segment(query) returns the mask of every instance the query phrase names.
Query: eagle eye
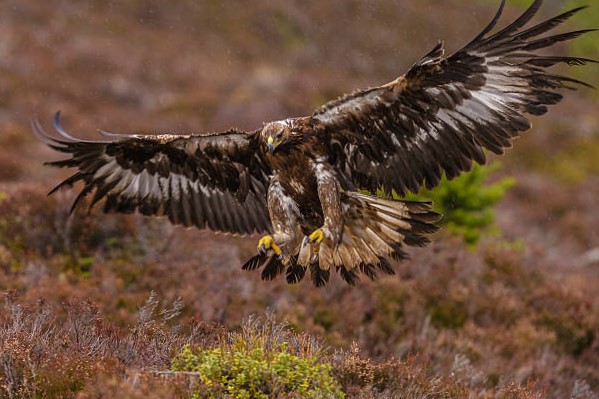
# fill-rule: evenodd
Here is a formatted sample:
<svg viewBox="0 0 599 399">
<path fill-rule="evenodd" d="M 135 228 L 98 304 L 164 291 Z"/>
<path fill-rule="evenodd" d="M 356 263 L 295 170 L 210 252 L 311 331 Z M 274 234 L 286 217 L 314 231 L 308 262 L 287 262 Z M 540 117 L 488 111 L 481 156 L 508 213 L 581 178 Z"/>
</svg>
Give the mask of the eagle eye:
<svg viewBox="0 0 599 399">
<path fill-rule="evenodd" d="M 275 137 L 277 139 L 281 139 L 283 134 L 283 132 L 279 132 Z"/>
</svg>

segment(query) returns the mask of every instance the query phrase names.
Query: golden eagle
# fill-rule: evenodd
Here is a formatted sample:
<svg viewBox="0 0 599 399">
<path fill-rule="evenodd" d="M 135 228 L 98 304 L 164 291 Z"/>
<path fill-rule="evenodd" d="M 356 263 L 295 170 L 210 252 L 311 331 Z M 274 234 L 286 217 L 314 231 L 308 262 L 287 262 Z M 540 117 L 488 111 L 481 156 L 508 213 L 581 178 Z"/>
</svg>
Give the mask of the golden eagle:
<svg viewBox="0 0 599 399">
<path fill-rule="evenodd" d="M 285 272 L 289 284 L 300 281 L 308 269 L 315 286 L 327 283 L 331 269 L 336 269 L 347 283 L 354 284 L 360 271 L 374 279 L 377 270 L 393 274 L 389 260 L 405 258 L 404 246 L 424 246 L 439 217 L 427 203 L 384 199 L 363 193 L 383 189 L 387 194 L 415 192 L 422 186 L 436 187 L 443 173 L 450 179 L 471 168 L 472 162 L 485 163 L 484 149 L 501 155 L 514 138 L 531 126 L 526 114 L 541 115 L 563 98 L 557 91 L 586 83 L 548 72 L 546 68 L 559 64 L 579 65 L 595 61 L 576 57 L 540 55 L 536 51 L 577 37 L 591 30 L 583 30 L 540 37 L 582 9 L 577 8 L 525 29 L 544 1 L 537 0 L 508 27 L 491 34 L 506 4 L 502 1 L 499 10 L 486 28 L 460 51 L 445 57 L 442 41 L 400 77 L 384 85 L 355 92 L 325 104 L 309 116 L 271 122 L 252 132 L 232 130 L 220 133 L 189 135 L 121 135 L 99 131 L 108 141 L 77 139 L 62 129 L 57 112 L 53 125 L 60 138 L 46 134 L 35 117 L 32 128 L 53 148 L 71 156 L 67 159 L 48 163 L 53 166 L 75 168 L 76 172 L 50 192 L 83 180 L 84 185 L 72 207 L 91 194 L 91 206 L 105 198 L 104 212 L 140 212 L 145 215 L 166 215 L 172 223 L 241 235 L 257 232 L 267 234 L 258 242 L 258 253 L 242 267 L 246 269 L 263 268 L 262 277 L 267 280 Z"/>
</svg>

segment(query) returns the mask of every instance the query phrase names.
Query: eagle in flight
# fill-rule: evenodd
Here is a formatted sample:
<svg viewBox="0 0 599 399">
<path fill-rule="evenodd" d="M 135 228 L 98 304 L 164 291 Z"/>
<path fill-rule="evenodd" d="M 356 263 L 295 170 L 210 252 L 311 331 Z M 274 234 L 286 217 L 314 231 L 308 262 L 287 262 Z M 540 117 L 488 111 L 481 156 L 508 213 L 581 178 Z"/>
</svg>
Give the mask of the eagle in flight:
<svg viewBox="0 0 599 399">
<path fill-rule="evenodd" d="M 33 129 L 51 148 L 70 155 L 67 159 L 48 163 L 53 166 L 73 168 L 77 171 L 50 192 L 82 181 L 84 185 L 73 205 L 73 209 L 90 194 L 90 207 L 105 198 L 104 211 L 167 216 L 172 223 L 239 235 L 265 233 L 258 243 L 258 253 L 242 267 L 248 270 L 262 268 L 262 278 L 269 280 L 284 272 L 289 283 L 300 282 L 308 269 L 314 285 L 323 286 L 329 279 L 331 269 L 336 269 L 345 281 L 354 285 L 360 272 L 373 279 L 378 271 L 393 274 L 390 260 L 405 259 L 404 246 L 425 246 L 440 215 L 431 210 L 431 203 L 384 199 L 367 193 L 381 189 L 387 194 L 417 192 L 421 186 L 436 187 L 443 173 L 450 179 L 472 168 L 472 162 L 485 163 L 485 149 L 499 155 L 511 146 L 512 139 L 532 127 L 526 115 L 541 115 L 563 98 L 559 91 L 586 83 L 550 72 L 546 69 L 557 64 L 580 65 L 595 61 L 582 58 L 538 54 L 537 50 L 578 37 L 590 29 L 543 36 L 583 8 L 577 8 L 525 29 L 544 1 L 537 0 L 510 25 L 491 34 L 506 4 L 502 1 L 498 12 L 485 29 L 457 53 L 445 56 L 442 41 L 400 77 L 382 86 L 357 91 L 323 105 L 309 116 L 271 122 L 252 132 L 233 130 L 219 133 L 184 135 L 122 135 L 99 131 L 107 140 L 86 140 L 74 137 L 61 128 L 58 112 L 53 120 L 57 135 L 48 135 L 35 117 L 32 123 Z"/>
</svg>

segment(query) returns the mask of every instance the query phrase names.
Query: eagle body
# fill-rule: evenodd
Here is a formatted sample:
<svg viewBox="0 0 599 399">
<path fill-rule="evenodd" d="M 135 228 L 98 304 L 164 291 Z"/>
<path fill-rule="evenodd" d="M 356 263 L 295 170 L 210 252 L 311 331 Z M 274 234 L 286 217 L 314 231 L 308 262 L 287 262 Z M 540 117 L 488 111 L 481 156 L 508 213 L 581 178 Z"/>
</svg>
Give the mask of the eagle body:
<svg viewBox="0 0 599 399">
<path fill-rule="evenodd" d="M 272 122 L 274 126 L 284 125 L 286 135 L 296 137 L 295 141 L 289 140 L 272 153 L 265 153 L 265 158 L 272 171 L 270 183 L 280 186 L 280 190 L 273 190 L 272 195 L 285 196 L 294 203 L 299 212 L 302 232 L 307 235 L 323 225 L 325 216 L 319 196 L 319 187 L 326 191 L 330 190 L 339 191 L 334 178 L 334 172 L 328 163 L 327 150 L 324 143 L 319 140 L 318 131 L 312 118 L 299 118 L 280 122 Z M 268 134 L 271 128 L 268 124 L 262 131 L 263 136 Z M 323 184 L 330 184 L 325 188 Z M 272 213 L 271 218 L 275 224 Z"/>
<path fill-rule="evenodd" d="M 471 168 L 473 162 L 485 163 L 486 150 L 501 155 L 521 133 L 530 128 L 529 115 L 541 115 L 562 99 L 561 90 L 588 84 L 548 70 L 557 63 L 572 66 L 596 62 L 585 58 L 540 54 L 536 52 L 592 31 L 584 30 L 554 34 L 549 32 L 584 8 L 577 8 L 528 27 L 544 0 L 535 0 L 521 16 L 502 29 L 494 30 L 506 3 L 502 0 L 498 12 L 481 33 L 456 53 L 446 56 L 441 41 L 402 75 L 388 83 L 345 95 L 320 107 L 312 115 L 267 123 L 260 129 L 248 132 L 236 130 L 216 133 L 187 135 L 124 135 L 99 131 L 104 140 L 84 140 L 72 136 L 61 127 L 58 112 L 53 123 L 59 138 L 46 132 L 36 117 L 32 123 L 33 131 L 51 147 L 69 156 L 65 159 L 48 163 L 53 166 L 73 168 L 77 171 L 50 192 L 84 182 L 73 208 L 88 196 L 90 207 L 103 200 L 104 211 L 167 216 L 172 223 L 239 235 L 264 233 L 258 244 L 258 253 L 242 266 L 247 270 L 261 268 L 263 280 L 285 273 L 288 283 L 298 283 L 309 272 L 314 285 L 323 286 L 335 269 L 347 283 L 354 284 L 360 273 L 374 279 L 377 272 L 393 274 L 391 262 L 406 258 L 405 246 L 426 246 L 439 218 L 428 203 L 385 199 L 369 194 L 381 190 L 389 197 L 436 186 L 444 173 L 450 179 Z"/>
<path fill-rule="evenodd" d="M 296 208 L 300 216 L 301 226 L 301 231 L 306 235 L 320 227 L 324 221 L 324 214 L 318 196 L 318 190 L 316 173 L 313 162 L 306 162 L 303 160 L 296 163 L 288 170 L 279 172 L 275 171 L 270 181 L 269 196 L 285 197 L 289 200 L 289 204 Z M 271 220 L 275 223 L 272 213 L 271 214 Z"/>
<path fill-rule="evenodd" d="M 348 177 L 334 167 L 333 149 L 323 137 L 327 135 L 318 118 L 306 117 L 268 123 L 260 133 L 266 143 L 271 136 L 275 145 L 263 154 L 272 172 L 270 176 L 267 201 L 273 233 L 272 237 L 281 253 L 270 258 L 260 254 L 246 263 L 244 268 L 249 270 L 263 266 L 263 278 L 270 279 L 286 270 L 289 283 L 301 280 L 306 270 L 310 269 L 312 279 L 317 286 L 325 284 L 328 280 L 332 267 L 338 269 L 345 280 L 353 284 L 357 279 L 357 271 L 361 270 L 371 277 L 375 277 L 377 268 L 389 273 L 394 273 L 386 258 L 402 259 L 406 256 L 400 245 L 408 238 L 409 245 L 425 245 L 429 240 L 427 236 L 437 229 L 432 223 L 440 216 L 430 210 L 430 204 L 388 200 L 356 192 Z M 306 239 L 313 231 L 322 231 L 321 242 L 313 243 Z"/>
</svg>

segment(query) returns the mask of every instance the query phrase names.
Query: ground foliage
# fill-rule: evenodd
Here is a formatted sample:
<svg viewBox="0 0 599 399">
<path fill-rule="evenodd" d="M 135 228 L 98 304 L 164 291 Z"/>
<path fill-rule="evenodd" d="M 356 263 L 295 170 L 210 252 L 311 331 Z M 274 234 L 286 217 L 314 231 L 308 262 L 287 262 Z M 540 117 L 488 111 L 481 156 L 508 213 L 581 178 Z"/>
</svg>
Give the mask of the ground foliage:
<svg viewBox="0 0 599 399">
<path fill-rule="evenodd" d="M 331 364 L 324 360 L 325 355 L 322 344 L 307 334 L 294 334 L 285 329 L 283 324 L 277 323 L 272 313 L 268 313 L 263 321 L 251 316 L 241 327 L 241 331 L 227 334 L 212 348 L 187 346 L 171 361 L 171 369 L 176 372 L 195 372 L 202 383 L 211 388 L 208 397 L 218 397 L 224 395 L 240 398 L 297 397 L 306 398 L 343 398 L 344 395 L 336 381 L 331 377 Z M 198 391 L 194 393 L 198 397 L 206 397 L 204 393 Z"/>
<path fill-rule="evenodd" d="M 436 211 L 443 215 L 440 224 L 446 227 L 449 232 L 462 236 L 467 243 L 473 245 L 477 244 L 483 232 L 489 233 L 489 229 L 494 223 L 494 208 L 504 196 L 507 190 L 515 184 L 515 179 L 506 177 L 492 183 L 488 182 L 489 176 L 499 168 L 499 162 L 486 167 L 475 164 L 470 172 L 465 173 L 449 181 L 444 175 L 438 186 L 432 190 L 422 189 L 418 194 L 406 196 L 409 200 L 426 201 L 432 201 Z"/>
<path fill-rule="evenodd" d="M 231 337 L 239 337 L 252 315 L 266 321 L 268 307 L 277 316 L 270 330 L 280 342 L 297 342 L 317 354 L 314 362 L 301 365 L 307 371 L 323 366 L 347 398 L 492 397 L 519 398 L 594 398 L 599 390 L 599 234 L 598 114 L 593 92 L 570 93 L 569 99 L 542 117 L 502 160 L 503 167 L 489 177 L 491 184 L 514 178 L 516 183 L 499 202 L 486 204 L 495 214 L 494 234 L 484 231 L 474 248 L 442 229 L 429 248 L 410 251 L 411 259 L 395 267 L 399 274 L 349 288 L 336 275 L 324 290 L 314 290 L 309 281 L 292 287 L 282 281 L 262 282 L 259 276 L 238 269 L 254 252 L 257 237 L 239 238 L 173 227 L 166 222 L 134 215 L 116 216 L 82 209 L 67 217 L 74 193 L 64 192 L 48 199 L 45 192 L 64 175 L 41 166 L 56 155 L 32 138 L 29 126 L 32 105 L 42 117 L 62 108 L 65 126 L 88 138 L 97 127 L 115 131 L 213 131 L 235 125 L 253 130 L 265 120 L 310 113 L 314 107 L 344 91 L 389 81 L 443 37 L 450 51 L 472 38 L 496 9 L 495 2 L 445 1 L 359 1 L 255 2 L 253 7 L 212 1 L 150 2 L 82 2 L 25 0 L 9 3 L 0 15 L 0 288 L 4 296 L 0 315 L 0 397 L 158 398 L 209 395 L 214 387 L 193 374 L 172 371 L 173 363 L 187 346 L 195 353 L 231 353 Z M 301 359 L 315 359 L 291 351 L 292 345 L 278 352 L 256 341 L 258 365 L 271 353 L 286 353 Z M 596 22 L 596 6 L 581 14 L 570 26 L 583 28 Z M 575 50 L 577 55 L 593 56 L 595 41 L 589 36 Z M 548 1 L 545 16 L 566 7 L 566 2 Z M 596 68 L 580 69 L 583 77 L 597 86 Z M 514 17 L 520 10 L 508 1 L 507 15 Z M 259 323 L 252 324 L 255 337 L 264 336 Z"/>
</svg>

